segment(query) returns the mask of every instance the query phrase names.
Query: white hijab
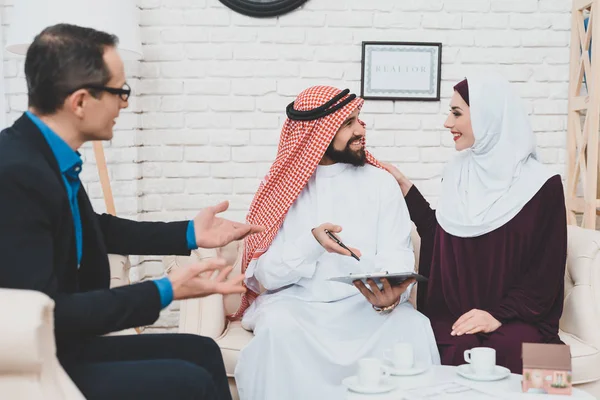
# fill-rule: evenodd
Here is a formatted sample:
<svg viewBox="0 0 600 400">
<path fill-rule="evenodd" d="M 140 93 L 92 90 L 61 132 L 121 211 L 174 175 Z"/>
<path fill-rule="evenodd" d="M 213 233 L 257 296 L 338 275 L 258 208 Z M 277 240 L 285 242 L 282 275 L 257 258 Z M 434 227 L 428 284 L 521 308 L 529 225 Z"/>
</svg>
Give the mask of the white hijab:
<svg viewBox="0 0 600 400">
<path fill-rule="evenodd" d="M 507 81 L 497 75 L 467 76 L 471 118 L 475 141 L 472 147 L 461 152 L 447 166 L 443 176 L 442 189 L 436 214 L 438 222 L 445 231 L 452 235 L 460 237 L 476 237 L 492 231 L 509 222 L 540 189 L 551 176 L 555 175 L 537 160 L 535 138 L 530 126 L 528 116 L 522 101 L 511 89 Z"/>
</svg>

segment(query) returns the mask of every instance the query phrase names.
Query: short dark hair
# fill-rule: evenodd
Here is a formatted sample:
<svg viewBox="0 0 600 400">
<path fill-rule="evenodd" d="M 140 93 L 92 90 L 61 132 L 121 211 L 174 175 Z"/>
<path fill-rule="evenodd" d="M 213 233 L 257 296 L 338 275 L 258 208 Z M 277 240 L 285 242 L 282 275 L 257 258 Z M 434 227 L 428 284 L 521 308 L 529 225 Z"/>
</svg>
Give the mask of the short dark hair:
<svg viewBox="0 0 600 400">
<path fill-rule="evenodd" d="M 119 39 L 114 35 L 88 28 L 67 24 L 58 24 L 46 28 L 36 36 L 33 42 L 28 49 L 25 62 L 25 72 L 28 89 L 28 105 L 44 115 L 52 114 L 60 109 L 66 97 L 75 91 L 88 85 L 103 86 L 110 80 L 111 74 L 103 59 L 104 52 L 107 47 L 115 47 Z"/>
</svg>

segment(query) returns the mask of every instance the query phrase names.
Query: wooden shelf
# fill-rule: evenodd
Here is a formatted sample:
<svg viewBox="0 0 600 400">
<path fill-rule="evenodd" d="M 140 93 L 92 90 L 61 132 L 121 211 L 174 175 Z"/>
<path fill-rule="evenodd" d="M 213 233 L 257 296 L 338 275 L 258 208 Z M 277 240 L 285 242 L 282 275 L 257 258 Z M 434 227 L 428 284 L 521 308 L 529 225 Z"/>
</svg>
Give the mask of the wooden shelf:
<svg viewBox="0 0 600 400">
<path fill-rule="evenodd" d="M 596 229 L 596 221 L 599 214 L 600 198 L 598 179 L 599 175 L 600 83 L 600 22 L 596 23 L 595 19 L 600 17 L 600 0 L 572 0 L 572 14 L 571 35 L 567 140 L 567 182 L 566 193 L 568 217 L 569 224 L 576 224 L 588 229 Z"/>
</svg>

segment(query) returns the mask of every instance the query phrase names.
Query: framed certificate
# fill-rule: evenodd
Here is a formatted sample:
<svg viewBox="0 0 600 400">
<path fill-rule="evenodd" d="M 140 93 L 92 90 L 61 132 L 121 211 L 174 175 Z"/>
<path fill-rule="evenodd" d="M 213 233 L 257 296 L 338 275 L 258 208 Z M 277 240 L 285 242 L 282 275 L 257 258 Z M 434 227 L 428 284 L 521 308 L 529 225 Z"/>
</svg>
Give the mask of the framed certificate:
<svg viewBox="0 0 600 400">
<path fill-rule="evenodd" d="M 362 46 L 361 83 L 361 95 L 364 99 L 391 100 L 439 101 L 440 97 L 441 65 L 441 59 L 442 47 L 441 43 L 389 42 L 363 42 Z"/>
</svg>

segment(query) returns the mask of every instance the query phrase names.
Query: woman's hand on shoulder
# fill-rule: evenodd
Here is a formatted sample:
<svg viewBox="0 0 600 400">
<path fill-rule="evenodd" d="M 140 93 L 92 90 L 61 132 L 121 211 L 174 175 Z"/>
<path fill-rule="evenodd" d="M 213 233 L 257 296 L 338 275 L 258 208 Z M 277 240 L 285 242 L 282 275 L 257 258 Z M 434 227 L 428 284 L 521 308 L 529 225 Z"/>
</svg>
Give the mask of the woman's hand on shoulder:
<svg viewBox="0 0 600 400">
<path fill-rule="evenodd" d="M 385 170 L 389 172 L 396 180 L 400 186 L 402 192 L 405 197 L 408 192 L 413 185 L 413 184 L 398 168 L 393 165 L 389 163 L 381 163 Z"/>
</svg>

